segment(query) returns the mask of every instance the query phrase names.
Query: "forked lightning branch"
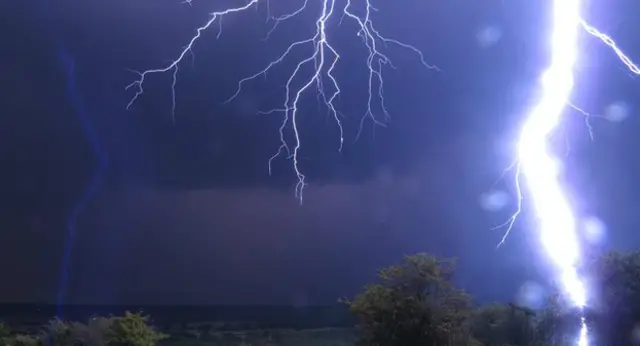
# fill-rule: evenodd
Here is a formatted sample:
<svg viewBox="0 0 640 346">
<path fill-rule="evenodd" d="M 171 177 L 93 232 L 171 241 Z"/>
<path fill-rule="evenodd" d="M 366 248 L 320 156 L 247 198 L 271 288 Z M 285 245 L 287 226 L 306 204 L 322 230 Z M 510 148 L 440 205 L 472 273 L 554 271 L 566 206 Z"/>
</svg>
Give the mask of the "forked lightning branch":
<svg viewBox="0 0 640 346">
<path fill-rule="evenodd" d="M 240 80 L 236 91 L 226 102 L 230 102 L 242 92 L 243 85 L 261 76 L 265 76 L 269 70 L 282 63 L 295 51 L 305 46 L 312 47 L 308 55 L 298 59 L 292 66 L 290 75 L 286 80 L 282 106 L 264 113 L 282 113 L 283 119 L 279 129 L 280 145 L 268 161 L 270 173 L 272 160 L 282 155 L 292 160 L 293 169 L 297 177 L 295 195 L 302 203 L 302 193 L 306 184 L 304 175 L 299 166 L 299 154 L 303 140 L 298 129 L 300 101 L 303 94 L 314 89 L 319 93 L 320 99 L 329 110 L 339 128 L 340 136 L 339 151 L 344 141 L 342 123 L 334 102 L 341 92 L 340 82 L 334 71 L 341 58 L 340 53 L 334 46 L 328 34 L 329 22 L 341 22 L 349 20 L 356 24 L 356 33 L 361 39 L 367 53 L 362 62 L 368 68 L 368 80 L 362 82 L 368 93 L 368 101 L 363 107 L 361 126 L 367 118 L 377 124 L 381 124 L 389 118 L 389 113 L 385 106 L 384 97 L 384 83 L 382 72 L 384 67 L 393 67 L 392 62 L 384 51 L 393 45 L 414 54 L 419 62 L 428 69 L 438 70 L 437 66 L 429 65 L 421 51 L 412 45 L 384 35 L 375 27 L 374 14 L 378 11 L 369 0 L 361 0 L 356 4 L 351 0 L 320 0 L 320 10 L 310 24 L 315 27 L 314 33 L 308 38 L 293 42 L 275 59 L 262 69 Z M 165 66 L 138 72 L 139 78 L 129 85 L 126 89 L 135 89 L 135 94 L 127 106 L 129 109 L 144 92 L 144 85 L 149 74 L 172 73 L 173 111 L 175 111 L 175 87 L 180 65 L 193 50 L 205 32 L 228 15 L 238 15 L 261 4 L 269 5 L 268 0 L 252 0 L 244 5 L 211 13 L 209 20 L 196 29 L 195 34 L 175 59 Z M 280 24 L 310 10 L 309 0 L 303 0 L 299 7 L 290 12 L 276 16 L 269 15 L 273 23 L 272 29 L 266 33 L 267 39 Z M 372 106 L 376 100 L 381 106 L 381 110 L 377 113 Z M 287 141 L 285 131 L 291 131 L 293 141 Z M 305 80 L 301 85 L 294 85 L 294 80 Z M 312 72 L 306 74 L 301 71 L 309 71 L 308 66 Z M 322 81 L 329 81 L 328 86 Z"/>
</svg>

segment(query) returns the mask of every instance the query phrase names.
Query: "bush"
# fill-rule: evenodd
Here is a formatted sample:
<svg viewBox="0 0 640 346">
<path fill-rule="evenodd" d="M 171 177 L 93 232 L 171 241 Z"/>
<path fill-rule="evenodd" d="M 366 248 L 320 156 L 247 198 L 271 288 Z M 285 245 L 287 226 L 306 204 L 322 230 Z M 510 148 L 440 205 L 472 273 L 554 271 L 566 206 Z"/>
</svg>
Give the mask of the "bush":
<svg viewBox="0 0 640 346">
<path fill-rule="evenodd" d="M 125 316 L 112 318 L 106 338 L 108 346 L 154 346 L 160 341 L 168 337 L 168 336 L 157 331 L 148 324 L 148 316 L 144 316 L 139 313 L 135 313 L 126 312 Z"/>
<path fill-rule="evenodd" d="M 25 335 L 17 335 L 13 337 L 12 337 L 8 343 L 8 345 L 13 346 L 44 346 L 44 344 L 41 338 L 35 336 Z"/>
<path fill-rule="evenodd" d="M 379 273 L 380 283 L 366 286 L 363 293 L 357 295 L 353 301 L 344 301 L 358 318 L 362 330 L 361 345 L 408 346 L 415 345 L 468 345 L 471 339 L 469 331 L 468 320 L 472 312 L 470 295 L 452 285 L 452 279 L 454 272 L 454 262 L 450 260 L 440 260 L 425 253 L 406 257 L 401 264 L 382 269 Z"/>
<path fill-rule="evenodd" d="M 147 323 L 149 317 L 139 314 L 127 313 L 122 317 L 104 318 L 100 317 L 92 318 L 85 324 L 77 322 L 67 323 L 58 319 L 51 320 L 36 336 L 23 335 L 9 336 L 9 332 L 0 329 L 0 333 L 7 334 L 5 338 L 0 338 L 5 343 L 0 346 L 99 346 L 154 346 L 167 336 L 158 332 Z"/>
<path fill-rule="evenodd" d="M 73 345 L 74 343 L 71 326 L 57 318 L 52 320 L 46 325 L 42 334 L 41 338 L 46 345 L 55 346 L 66 346 Z"/>
<path fill-rule="evenodd" d="M 71 330 L 73 339 L 76 345 L 89 346 L 102 346 L 106 345 L 106 336 L 111 327 L 113 318 L 95 317 L 88 320 L 87 324 L 76 322 L 71 323 Z"/>
</svg>

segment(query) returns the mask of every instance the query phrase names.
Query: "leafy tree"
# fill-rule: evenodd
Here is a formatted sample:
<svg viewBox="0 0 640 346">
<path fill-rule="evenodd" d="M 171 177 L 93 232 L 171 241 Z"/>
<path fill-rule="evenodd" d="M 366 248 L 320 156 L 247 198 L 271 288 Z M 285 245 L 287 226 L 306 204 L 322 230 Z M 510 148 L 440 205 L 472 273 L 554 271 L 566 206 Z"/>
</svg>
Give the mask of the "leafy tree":
<svg viewBox="0 0 640 346">
<path fill-rule="evenodd" d="M 126 312 L 123 317 L 113 317 L 107 335 L 107 345 L 112 346 L 154 346 L 160 341 L 168 337 L 168 336 L 157 331 L 153 327 L 148 324 L 148 316 L 145 316 L 140 313 L 135 313 Z"/>
<path fill-rule="evenodd" d="M 27 335 L 18 334 L 14 334 L 9 326 L 1 322 L 0 323 L 0 346 L 43 346 L 42 340 L 38 337 L 31 336 Z"/>
<path fill-rule="evenodd" d="M 36 336 L 26 335 L 19 334 L 9 339 L 8 345 L 15 346 L 44 346 L 44 344 L 41 338 Z"/>
<path fill-rule="evenodd" d="M 379 270 L 379 283 L 366 286 L 363 293 L 357 295 L 353 301 L 344 301 L 355 315 L 359 318 L 362 330 L 361 345 L 409 346 L 438 345 L 467 345 L 470 340 L 467 321 L 472 313 L 470 296 L 453 285 L 454 262 L 450 260 L 441 260 L 426 254 L 419 254 L 411 256 L 407 256 L 402 263 Z"/>
</svg>

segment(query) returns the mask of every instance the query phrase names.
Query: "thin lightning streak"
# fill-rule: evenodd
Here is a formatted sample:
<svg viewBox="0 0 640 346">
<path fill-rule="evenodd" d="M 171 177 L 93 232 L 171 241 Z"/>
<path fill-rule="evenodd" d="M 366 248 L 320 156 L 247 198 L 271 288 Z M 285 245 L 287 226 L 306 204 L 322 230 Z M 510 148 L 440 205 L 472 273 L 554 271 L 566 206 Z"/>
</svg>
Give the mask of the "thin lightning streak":
<svg viewBox="0 0 640 346">
<path fill-rule="evenodd" d="M 83 129 L 89 141 L 91 148 L 97 159 L 91 178 L 81 195 L 72 208 L 68 218 L 67 229 L 67 235 L 61 268 L 60 281 L 57 298 L 57 317 L 62 318 L 64 301 L 66 297 L 69 278 L 69 273 L 73 246 L 75 242 L 75 238 L 78 220 L 87 205 L 101 186 L 108 163 L 108 157 L 99 140 L 96 131 L 87 111 L 85 104 L 80 94 L 76 84 L 75 62 L 69 52 L 60 45 L 59 52 L 59 59 L 66 69 L 67 75 L 67 86 L 68 96 L 74 105 L 78 117 L 82 123 Z"/>
<path fill-rule="evenodd" d="M 204 32 L 212 26 L 217 20 L 223 16 L 230 14 L 244 11 L 250 8 L 261 0 L 252 0 L 244 6 L 211 13 L 210 18 L 205 24 L 197 29 L 195 34 L 191 39 L 188 44 L 180 53 L 177 59 L 176 59 L 166 66 L 162 68 L 146 70 L 142 72 L 132 71 L 138 74 L 139 78 L 127 86 L 125 89 L 135 89 L 135 94 L 125 108 L 129 109 L 137 99 L 144 92 L 143 85 L 147 76 L 154 74 L 167 72 L 177 67 L 183 60 L 188 53 L 191 53 L 194 45 L 201 37 Z M 192 0 L 187 0 L 186 3 L 190 5 L 192 4 Z"/>
<path fill-rule="evenodd" d="M 591 140 L 593 141 L 595 137 L 594 138 L 594 133 L 592 124 L 591 124 L 590 120 L 593 115 L 580 108 L 576 106 L 571 103 L 568 103 L 568 106 L 584 116 L 585 121 L 585 125 L 588 131 Z"/>
<path fill-rule="evenodd" d="M 172 113 L 171 111 L 172 119 L 173 123 L 175 123 L 176 101 L 176 92 L 177 76 L 179 71 L 179 67 L 177 65 L 173 68 L 172 79 L 171 91 L 172 101 Z"/>
<path fill-rule="evenodd" d="M 77 85 L 76 62 L 71 52 L 64 44 L 63 37 L 51 14 L 53 2 L 44 0 L 40 4 L 45 20 L 49 25 L 51 38 L 57 49 L 57 57 L 65 72 L 67 97 L 74 107 L 75 114 L 80 122 L 89 145 L 97 160 L 93 169 L 90 181 L 72 207 L 68 216 L 66 228 L 66 236 L 63 255 L 61 261 L 58 290 L 56 300 L 56 317 L 62 319 L 64 311 L 64 304 L 67 297 L 70 273 L 70 268 L 77 229 L 78 220 L 90 200 L 101 186 L 108 163 L 108 156 L 100 141 L 85 102 Z"/>
<path fill-rule="evenodd" d="M 514 184 L 515 182 L 516 200 L 516 211 L 511 215 L 507 221 L 503 223 L 492 228 L 493 230 L 505 228 L 506 226 L 506 230 L 503 235 L 499 243 L 498 242 L 498 247 L 504 244 L 515 224 L 522 211 L 523 198 L 524 198 L 521 186 L 521 166 L 520 161 L 516 161 L 508 168 L 503 172 L 503 176 L 507 172 L 516 167 L 515 177 Z"/>
<path fill-rule="evenodd" d="M 599 39 L 605 44 L 613 50 L 620 60 L 633 74 L 640 75 L 640 68 L 621 50 L 613 39 L 609 36 L 601 32 L 594 27 L 590 25 L 582 19 L 580 23 L 586 32 Z"/>
<path fill-rule="evenodd" d="M 427 63 L 423 53 L 415 47 L 392 38 L 383 36 L 374 26 L 372 13 L 378 11 L 369 0 L 362 0 L 365 12 L 362 16 L 354 12 L 352 0 L 343 0 L 344 5 L 338 10 L 337 0 L 317 0 L 323 6 L 315 22 L 316 30 L 312 37 L 291 43 L 282 54 L 257 73 L 241 79 L 235 93 L 224 102 L 231 102 L 241 93 L 244 84 L 268 73 L 275 66 L 281 64 L 296 50 L 306 47 L 313 47 L 310 54 L 298 60 L 285 85 L 284 101 L 281 107 L 260 114 L 283 113 L 283 120 L 279 128 L 280 144 L 274 155 L 268 159 L 269 174 L 271 174 L 273 160 L 284 154 L 293 161 L 293 168 L 297 178 L 295 195 L 302 203 L 302 191 L 306 185 L 305 176 L 300 169 L 298 157 L 301 149 L 301 135 L 298 128 L 299 118 L 299 109 L 302 95 L 314 86 L 317 90 L 318 97 L 327 108 L 338 127 L 340 137 L 338 151 L 342 150 L 344 142 L 344 130 L 335 103 L 341 92 L 338 81 L 334 73 L 336 67 L 341 57 L 330 41 L 328 35 L 328 22 L 340 11 L 339 26 L 345 18 L 350 18 L 357 26 L 357 32 L 367 50 L 366 66 L 369 70 L 368 83 L 368 98 L 356 140 L 360 135 L 364 121 L 368 118 L 378 125 L 384 125 L 383 121 L 374 115 L 373 102 L 378 99 L 385 121 L 390 118 L 383 95 L 384 89 L 382 74 L 383 66 L 395 67 L 380 48 L 392 45 L 408 50 L 417 55 L 421 64 L 429 69 L 441 71 L 436 67 Z M 309 8 L 309 0 L 304 0 L 301 5 L 291 12 L 280 16 L 272 16 L 269 0 L 252 0 L 242 6 L 211 13 L 210 18 L 203 26 L 197 28 L 196 33 L 174 61 L 164 67 L 141 72 L 133 71 L 140 77 L 125 88 L 135 90 L 134 96 L 127 105 L 128 110 L 144 92 L 143 86 L 149 75 L 173 70 L 172 95 L 172 115 L 175 119 L 175 87 L 179 65 L 188 53 L 193 54 L 194 46 L 206 31 L 216 22 L 220 25 L 224 16 L 245 11 L 264 2 L 267 8 L 267 19 L 274 22 L 263 39 L 268 40 L 272 34 L 283 22 L 300 15 Z M 293 143 L 287 141 L 285 133 L 291 127 Z M 303 76 L 302 71 L 309 66 L 313 66 L 311 74 Z M 303 84 L 296 87 L 293 83 L 300 78 L 304 79 Z M 185 0 L 187 4 L 191 5 L 192 0 Z M 324 81 L 330 82 L 325 86 Z"/>
<path fill-rule="evenodd" d="M 308 4 L 308 0 L 305 0 L 303 4 L 296 10 L 290 13 L 285 14 L 277 17 L 271 16 L 269 12 L 268 17 L 268 19 L 270 19 L 274 20 L 274 23 L 272 27 L 267 33 L 264 39 L 265 41 L 268 40 L 271 35 L 277 28 L 281 23 L 285 21 L 298 15 L 304 11 Z"/>
</svg>

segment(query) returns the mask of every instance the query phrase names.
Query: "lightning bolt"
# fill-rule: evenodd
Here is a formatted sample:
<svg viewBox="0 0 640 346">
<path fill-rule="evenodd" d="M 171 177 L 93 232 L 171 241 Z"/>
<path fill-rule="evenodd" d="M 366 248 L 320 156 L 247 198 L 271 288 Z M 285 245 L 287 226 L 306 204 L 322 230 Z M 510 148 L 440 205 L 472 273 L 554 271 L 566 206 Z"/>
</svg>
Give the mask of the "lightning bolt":
<svg viewBox="0 0 640 346">
<path fill-rule="evenodd" d="M 65 73 L 67 97 L 74 108 L 74 112 L 81 125 L 89 145 L 96 158 L 95 166 L 89 183 L 83 190 L 80 196 L 72 206 L 67 220 L 64 250 L 61 260 L 58 289 L 56 300 L 56 317 L 62 319 L 64 315 L 64 306 L 68 293 L 69 280 L 71 272 L 72 257 L 78 229 L 78 221 L 83 212 L 102 184 L 108 164 L 108 154 L 101 142 L 91 117 L 90 110 L 78 85 L 78 75 L 76 69 L 76 59 L 65 43 L 64 37 L 52 14 L 53 7 L 55 2 L 44 0 L 39 3 L 44 21 L 48 26 L 50 38 L 56 49 L 58 61 L 63 68 Z"/>
<path fill-rule="evenodd" d="M 337 77 L 333 73 L 341 57 L 332 44 L 328 34 L 328 22 L 336 16 L 340 25 L 345 20 L 352 20 L 357 26 L 357 33 L 368 53 L 365 62 L 368 72 L 368 99 L 356 139 L 359 137 L 364 121 L 368 118 L 378 125 L 383 125 L 390 117 L 384 101 L 384 85 L 382 73 L 384 66 L 394 67 L 390 59 L 382 49 L 392 45 L 414 52 L 422 65 L 429 69 L 440 71 L 437 67 L 427 63 L 423 53 L 415 47 L 395 39 L 384 36 L 376 29 L 372 16 L 377 10 L 370 0 L 361 0 L 363 14 L 358 13 L 352 0 L 318 0 L 321 4 L 321 10 L 315 20 L 315 32 L 311 37 L 291 43 L 278 58 L 272 61 L 263 69 L 240 80 L 235 93 L 224 102 L 231 102 L 240 94 L 245 84 L 261 76 L 265 76 L 275 66 L 281 64 L 295 51 L 303 47 L 312 47 L 311 52 L 298 60 L 285 85 L 284 101 L 281 107 L 259 113 L 264 114 L 283 113 L 283 120 L 279 128 L 280 144 L 273 156 L 268 161 L 269 174 L 271 174 L 272 161 L 282 155 L 292 160 L 297 182 L 294 195 L 302 202 L 302 191 L 306 185 L 305 176 L 299 166 L 299 155 L 301 148 L 301 136 L 298 126 L 300 113 L 299 109 L 302 95 L 314 87 L 317 91 L 319 99 L 327 108 L 338 126 L 340 133 L 338 151 L 341 151 L 344 143 L 344 133 L 341 119 L 334 103 L 341 92 Z M 196 33 L 176 58 L 164 67 L 142 71 L 133 71 L 140 77 L 125 88 L 135 90 L 134 96 L 127 105 L 128 110 L 144 92 L 143 85 L 149 75 L 173 71 L 172 78 L 172 115 L 175 119 L 175 88 L 178 68 L 188 54 L 193 52 L 193 48 L 204 33 L 217 22 L 220 26 L 223 17 L 246 11 L 262 2 L 266 3 L 269 12 L 268 17 L 274 23 L 264 39 L 268 39 L 281 23 L 299 15 L 309 8 L 309 0 L 304 0 L 300 6 L 291 12 L 280 16 L 272 16 L 268 0 L 252 0 L 244 5 L 211 13 L 208 21 L 196 30 Z M 379 100 L 383 118 L 379 119 L 375 114 L 373 105 L 375 100 Z M 286 140 L 287 128 L 291 131 L 293 137 L 292 144 Z M 306 75 L 302 73 L 307 66 L 312 66 L 312 72 Z M 302 85 L 293 85 L 298 78 L 304 78 Z"/>
<path fill-rule="evenodd" d="M 558 279 L 566 294 L 578 308 L 583 308 L 587 301 L 587 290 L 578 269 L 582 257 L 577 230 L 577 219 L 567 198 L 559 178 L 560 159 L 551 151 L 550 138 L 558 126 L 567 105 L 572 106 L 569 101 L 574 85 L 574 67 L 579 56 L 578 41 L 580 28 L 599 39 L 614 51 L 617 56 L 629 69 L 632 73 L 640 74 L 640 69 L 629 59 L 609 36 L 602 33 L 582 19 L 580 14 L 581 0 L 553 0 L 552 7 L 553 16 L 550 41 L 551 51 L 551 62 L 540 78 L 542 97 L 529 113 L 522 127 L 517 145 L 518 157 L 516 175 L 516 185 L 518 200 L 517 210 L 507 223 L 507 236 L 521 211 L 522 192 L 521 187 L 526 187 L 538 221 L 538 234 L 542 247 L 550 258 L 556 270 Z M 588 332 L 584 315 L 581 321 L 581 330 L 577 341 L 578 345 L 588 345 Z"/>
<path fill-rule="evenodd" d="M 580 15 L 581 0 L 552 0 L 551 62 L 540 78 L 542 97 L 529 113 L 522 127 L 517 145 L 516 184 L 518 199 L 517 210 L 508 222 L 504 240 L 511 230 L 521 210 L 525 187 L 539 222 L 538 233 L 541 245 L 553 263 L 565 292 L 578 308 L 586 305 L 587 291 L 577 268 L 581 258 L 576 218 L 559 178 L 560 159 L 552 152 L 550 140 L 558 126 L 570 99 L 574 84 L 574 66 L 579 55 L 578 40 L 580 28 L 609 46 L 632 73 L 640 74 L 640 70 L 622 51 L 610 37 L 588 24 Z M 362 0 L 365 14 L 357 14 L 351 0 L 342 0 L 342 6 L 337 6 L 337 0 L 316 0 L 321 2 L 322 8 L 315 21 L 316 32 L 309 38 L 293 42 L 281 55 L 261 70 L 240 80 L 236 91 L 226 102 L 232 102 L 240 93 L 244 84 L 262 76 L 289 57 L 293 51 L 305 46 L 313 47 L 311 54 L 298 60 L 285 85 L 285 95 L 282 107 L 261 113 L 283 113 L 283 120 L 279 129 L 281 145 L 269 160 L 269 173 L 274 159 L 286 153 L 292 160 L 297 179 L 295 194 L 302 202 L 302 191 L 306 184 L 304 175 L 299 168 L 298 154 L 301 148 L 301 138 L 298 126 L 300 96 L 315 86 L 322 102 L 330 111 L 340 130 L 339 151 L 344 143 L 342 124 L 334 103 L 341 91 L 333 72 L 340 59 L 340 54 L 332 45 L 327 33 L 328 22 L 336 15 L 340 15 L 340 23 L 345 19 L 352 20 L 358 27 L 357 33 L 368 52 L 366 66 L 369 70 L 367 107 L 361 119 L 361 125 L 367 118 L 380 125 L 390 117 L 384 103 L 382 70 L 384 66 L 395 67 L 380 48 L 392 45 L 407 49 L 417 54 L 422 64 L 429 69 L 439 70 L 426 62 L 422 52 L 415 47 L 382 35 L 373 25 L 372 14 L 377 11 L 370 0 Z M 299 15 L 308 8 L 309 0 L 305 0 L 296 10 L 281 16 L 271 16 L 268 0 L 252 0 L 242 6 L 211 13 L 208 21 L 200 27 L 176 59 L 164 67 L 137 72 L 139 77 L 126 88 L 135 90 L 135 94 L 127 106 L 128 110 L 143 93 L 143 86 L 148 75 L 172 71 L 173 117 L 175 112 L 175 90 L 178 68 L 205 31 L 215 23 L 221 25 L 222 17 L 246 11 L 262 2 L 266 3 L 273 26 L 267 33 L 265 40 L 283 22 Z M 305 82 L 300 86 L 294 86 L 294 82 L 308 65 L 313 66 L 313 73 L 304 76 Z M 383 119 L 376 117 L 373 108 L 374 98 L 380 101 Z M 583 318 L 583 327 L 578 344 L 587 345 L 586 323 Z M 292 145 L 285 138 L 286 129 L 290 127 L 294 137 Z M 325 88 L 324 81 L 329 81 L 329 88 Z"/>
</svg>

